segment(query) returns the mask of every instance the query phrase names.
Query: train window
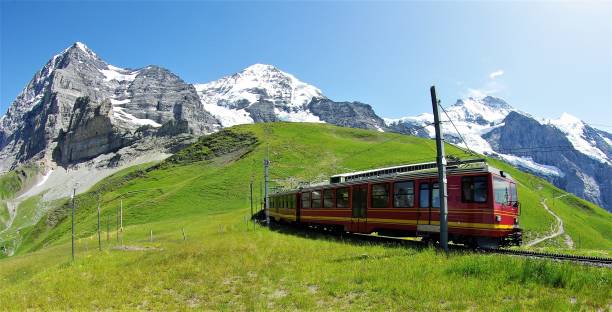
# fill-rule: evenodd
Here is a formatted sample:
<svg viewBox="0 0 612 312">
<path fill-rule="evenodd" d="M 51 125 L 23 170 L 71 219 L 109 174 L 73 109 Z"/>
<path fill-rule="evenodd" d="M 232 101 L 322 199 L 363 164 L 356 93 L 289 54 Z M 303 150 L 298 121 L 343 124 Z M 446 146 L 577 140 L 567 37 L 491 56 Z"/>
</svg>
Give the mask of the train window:
<svg viewBox="0 0 612 312">
<path fill-rule="evenodd" d="M 517 205 L 518 201 L 518 197 L 516 185 L 514 183 L 510 183 L 510 193 L 511 197 L 510 202 L 512 205 Z"/>
<path fill-rule="evenodd" d="M 496 203 L 504 205 L 509 205 L 510 199 L 510 183 L 507 181 L 503 179 L 496 177 L 494 177 L 493 182 L 493 189 L 495 201 Z"/>
<path fill-rule="evenodd" d="M 347 188 L 338 188 L 340 189 L 336 189 L 336 197 L 337 207 L 340 208 L 348 208 L 349 206 L 349 189 Z"/>
<path fill-rule="evenodd" d="M 388 207 L 389 195 L 389 187 L 388 183 L 383 183 L 385 184 L 378 184 L 372 185 L 371 200 L 373 209 L 374 208 L 384 208 Z"/>
<path fill-rule="evenodd" d="M 311 200 L 310 192 L 304 192 L 306 193 L 302 193 L 302 198 L 301 196 L 302 204 L 302 208 L 310 208 L 311 206 L 310 198 Z"/>
<path fill-rule="evenodd" d="M 403 182 L 398 182 L 394 183 L 394 207 L 399 208 L 405 208 L 414 206 L 414 181 L 405 181 Z"/>
<path fill-rule="evenodd" d="M 312 208 L 321 208 L 321 192 L 319 191 L 313 191 L 312 194 Z"/>
<path fill-rule="evenodd" d="M 419 190 L 420 188 L 419 197 L 419 207 L 424 208 L 429 208 L 430 204 L 430 188 L 428 183 L 420 183 Z"/>
<path fill-rule="evenodd" d="M 472 202 L 483 203 L 487 202 L 487 176 L 481 176 L 479 177 L 462 177 L 462 202 Z"/>
<path fill-rule="evenodd" d="M 433 183 L 432 187 L 432 191 L 431 198 L 432 208 L 439 208 L 440 206 L 440 201 L 439 184 L 437 183 Z"/>
<path fill-rule="evenodd" d="M 332 189 L 326 189 L 325 191 L 324 189 L 323 204 L 324 208 L 332 208 L 335 206 L 334 201 L 334 190 Z"/>
</svg>

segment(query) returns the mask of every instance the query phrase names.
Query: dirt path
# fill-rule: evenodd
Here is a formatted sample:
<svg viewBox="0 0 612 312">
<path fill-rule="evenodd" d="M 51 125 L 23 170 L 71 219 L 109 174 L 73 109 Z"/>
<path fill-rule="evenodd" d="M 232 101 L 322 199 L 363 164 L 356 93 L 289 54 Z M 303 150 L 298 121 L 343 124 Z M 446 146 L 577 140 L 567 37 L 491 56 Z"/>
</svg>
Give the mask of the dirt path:
<svg viewBox="0 0 612 312">
<path fill-rule="evenodd" d="M 540 243 L 547 240 L 552 239 L 559 236 L 564 234 L 564 227 L 563 220 L 556 214 L 551 210 L 549 208 L 546 203 L 546 198 L 541 203 L 546 211 L 550 214 L 556 219 L 557 223 L 557 227 L 556 231 L 545 236 L 534 240 L 524 245 L 530 247 Z M 567 234 L 564 241 L 569 248 L 573 248 L 573 242 L 570 236 Z M 555 199 L 561 198 L 569 194 L 565 194 L 554 198 Z"/>
<path fill-rule="evenodd" d="M 9 213 L 9 219 L 4 230 L 0 231 L 0 233 L 2 233 L 7 230 L 10 229 L 14 220 L 16 215 L 16 211 L 18 204 L 17 202 L 10 200 L 4 202 L 7 204 L 7 209 Z"/>
</svg>

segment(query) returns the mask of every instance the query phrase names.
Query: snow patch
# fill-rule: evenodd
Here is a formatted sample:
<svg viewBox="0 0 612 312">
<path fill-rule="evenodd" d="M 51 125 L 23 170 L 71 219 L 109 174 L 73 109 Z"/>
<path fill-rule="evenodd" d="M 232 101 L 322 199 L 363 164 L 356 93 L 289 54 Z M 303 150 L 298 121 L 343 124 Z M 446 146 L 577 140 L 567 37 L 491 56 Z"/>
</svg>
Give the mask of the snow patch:
<svg viewBox="0 0 612 312">
<path fill-rule="evenodd" d="M 49 170 L 42 178 L 41 181 L 38 182 L 35 187 L 39 187 L 45 184 L 45 183 L 53 172 L 53 170 Z"/>
<path fill-rule="evenodd" d="M 325 123 L 310 112 L 306 110 L 302 110 L 292 111 L 288 112 L 275 107 L 274 110 L 275 115 L 282 121 L 295 122 L 304 122 L 321 123 Z"/>
<path fill-rule="evenodd" d="M 114 99 L 110 99 L 111 103 L 111 104 L 115 105 L 119 105 L 126 104 L 132 101 L 131 100 L 131 99 L 118 100 Z"/>
<path fill-rule="evenodd" d="M 161 127 L 161 124 L 149 119 L 141 119 L 127 112 L 126 112 L 124 107 L 114 106 L 113 107 L 113 111 L 116 117 L 121 120 L 140 126 L 147 125 L 154 127 Z"/>
<path fill-rule="evenodd" d="M 209 112 L 216 118 L 220 121 L 223 127 L 230 127 L 235 125 L 244 124 L 250 124 L 254 123 L 254 121 L 246 110 L 242 109 L 233 109 L 222 106 L 211 104 L 202 103 L 205 110 Z"/>
<path fill-rule="evenodd" d="M 587 141 L 584 135 L 585 124 L 581 120 L 576 117 L 566 113 L 563 113 L 559 119 L 553 119 L 545 120 L 550 124 L 551 124 L 564 133 L 565 133 L 567 138 L 577 151 L 582 153 L 603 163 L 612 164 L 604 152 L 602 151 L 593 144 Z"/>
<path fill-rule="evenodd" d="M 139 72 L 140 71 L 135 71 L 131 72 L 125 69 L 120 68 L 112 65 L 108 65 L 106 69 L 101 69 L 100 71 L 105 77 L 104 81 L 108 81 L 115 80 L 119 82 L 126 81 L 132 82 L 135 79 Z"/>
<path fill-rule="evenodd" d="M 77 48 L 78 48 L 84 52 L 91 55 L 95 57 L 97 57 L 97 55 L 83 43 L 81 42 L 76 42 L 75 44 Z"/>
<path fill-rule="evenodd" d="M 537 163 L 530 157 L 522 157 L 511 155 L 502 154 L 498 154 L 502 159 L 516 166 L 522 167 L 533 171 L 541 173 L 545 175 L 552 175 L 562 177 L 564 176 L 564 173 L 558 168 L 554 166 L 545 165 Z"/>
</svg>

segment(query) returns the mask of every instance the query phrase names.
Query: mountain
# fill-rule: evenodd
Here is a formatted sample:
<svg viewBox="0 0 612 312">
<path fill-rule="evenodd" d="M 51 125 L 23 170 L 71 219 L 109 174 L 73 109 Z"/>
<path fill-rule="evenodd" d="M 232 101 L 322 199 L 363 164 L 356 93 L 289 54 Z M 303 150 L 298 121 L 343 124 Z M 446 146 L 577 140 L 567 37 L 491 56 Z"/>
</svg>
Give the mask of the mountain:
<svg viewBox="0 0 612 312">
<path fill-rule="evenodd" d="M 78 42 L 49 60 L 24 89 L 0 120 L 0 173 L 30 162 L 37 162 L 45 174 L 39 178 L 54 182 L 59 187 L 68 175 L 76 182 L 90 176 L 91 168 L 97 168 L 108 174 L 125 166 L 163 158 L 194 140 L 198 136 L 239 124 L 282 121 L 327 123 L 341 126 L 407 134 L 429 138 L 435 136 L 430 113 L 393 119 L 379 117 L 370 105 L 364 103 L 335 101 L 325 96 L 321 90 L 271 65 L 255 64 L 239 72 L 208 83 L 189 84 L 168 70 L 154 65 L 138 69 L 121 68 L 108 64 L 84 44 Z M 442 126 L 447 141 L 480 153 L 496 157 L 536 174 L 573 193 L 612 210 L 611 180 L 612 135 L 593 128 L 576 118 L 566 114 L 559 119 L 539 119 L 515 109 L 501 98 L 487 97 L 461 99 L 445 109 L 449 119 Z M 84 184 L 83 188 L 100 179 L 102 175 Z"/>
<path fill-rule="evenodd" d="M 287 121 L 294 122 L 325 122 L 348 127 L 372 129 L 383 129 L 384 121 L 375 114 L 371 106 L 360 102 L 335 102 L 327 98 L 318 88 L 300 81 L 294 76 L 278 69 L 271 65 L 255 64 L 239 72 L 212 82 L 194 85 L 199 94 L 204 108 L 218 118 L 224 127 L 240 124 L 259 122 Z"/>
<path fill-rule="evenodd" d="M 142 141 L 144 137 L 162 136 L 166 133 L 185 133 L 199 135 L 216 131 L 220 126 L 219 122 L 201 107 L 198 96 L 193 86 L 182 81 L 179 77 L 167 70 L 156 66 L 150 66 L 136 70 L 120 68 L 107 63 L 82 43 L 78 42 L 59 54 L 52 57 L 21 92 L 0 121 L 0 172 L 14 168 L 28 161 L 35 160 L 51 167 L 55 164 L 67 165 L 92 159 L 101 154 L 113 153 Z"/>
<path fill-rule="evenodd" d="M 471 98 L 459 100 L 453 105 L 447 108 L 448 117 L 442 111 L 444 123 L 442 127 L 446 140 L 479 153 L 499 158 L 525 170 L 545 178 L 559 187 L 608 209 L 612 210 L 612 165 L 612 142 L 610 134 L 593 128 L 577 118 L 565 113 L 558 119 L 539 119 L 515 109 L 503 100 L 490 96 L 482 98 Z M 432 138 L 435 134 L 432 126 L 433 116 L 426 113 L 418 116 L 384 120 L 391 131 Z"/>
</svg>

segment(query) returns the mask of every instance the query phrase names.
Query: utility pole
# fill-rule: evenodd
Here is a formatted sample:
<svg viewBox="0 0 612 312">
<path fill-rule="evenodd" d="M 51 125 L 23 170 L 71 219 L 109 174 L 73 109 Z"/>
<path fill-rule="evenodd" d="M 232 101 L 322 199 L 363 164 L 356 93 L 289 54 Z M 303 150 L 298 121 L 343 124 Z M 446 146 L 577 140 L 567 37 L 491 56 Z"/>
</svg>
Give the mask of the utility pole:
<svg viewBox="0 0 612 312">
<path fill-rule="evenodd" d="M 121 198 L 120 205 L 120 231 L 123 232 L 123 205 L 122 200 Z"/>
<path fill-rule="evenodd" d="M 116 211 L 116 239 L 118 243 L 119 240 L 119 208 L 117 208 Z"/>
<path fill-rule="evenodd" d="M 110 223 L 110 215 L 107 214 L 107 244 L 110 240 L 110 228 L 111 230 Z"/>
<path fill-rule="evenodd" d="M 75 215 L 75 205 L 76 189 L 76 185 L 73 189 L 72 200 L 72 208 L 71 227 L 72 237 L 71 241 L 72 257 L 72 261 L 74 261 L 75 257 L 75 247 L 74 243 L 75 233 L 75 225 L 74 221 Z"/>
<path fill-rule="evenodd" d="M 262 182 L 260 179 L 260 191 L 259 204 L 260 210 L 263 210 L 263 189 Z"/>
<path fill-rule="evenodd" d="M 100 206 L 100 198 L 98 194 L 98 203 L 97 207 L 98 213 L 98 217 L 97 221 L 98 221 L 97 225 L 98 237 L 99 248 L 100 252 L 102 250 L 101 245 L 101 224 L 100 219 L 101 215 Z"/>
<path fill-rule="evenodd" d="M 250 185 L 250 202 L 251 218 L 253 218 L 253 176 L 251 176 Z"/>
<path fill-rule="evenodd" d="M 269 208 L 269 197 L 268 199 L 269 193 L 269 163 L 270 165 L 269 156 L 269 146 L 268 146 L 266 158 L 264 160 L 264 172 L 265 178 L 264 199 L 264 205 L 265 209 L 266 223 L 269 227 L 270 225 Z"/>
<path fill-rule="evenodd" d="M 447 195 L 446 162 L 439 115 L 438 108 L 439 102 L 436 96 L 435 86 L 434 85 L 430 89 L 434 119 L 434 123 L 436 139 L 437 158 L 438 178 L 439 189 L 440 207 L 439 219 L 440 227 L 440 244 L 443 250 L 448 254 L 448 218 Z"/>
</svg>

